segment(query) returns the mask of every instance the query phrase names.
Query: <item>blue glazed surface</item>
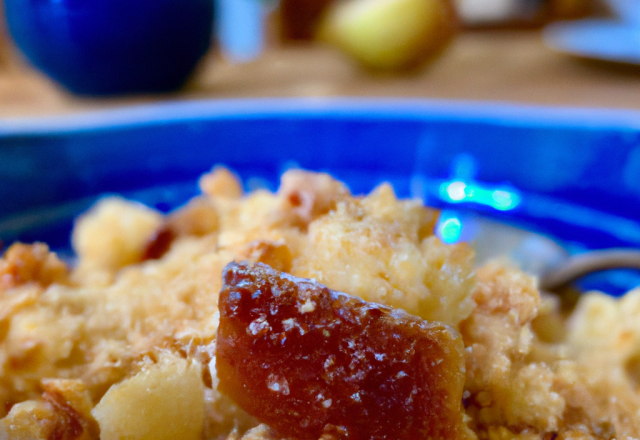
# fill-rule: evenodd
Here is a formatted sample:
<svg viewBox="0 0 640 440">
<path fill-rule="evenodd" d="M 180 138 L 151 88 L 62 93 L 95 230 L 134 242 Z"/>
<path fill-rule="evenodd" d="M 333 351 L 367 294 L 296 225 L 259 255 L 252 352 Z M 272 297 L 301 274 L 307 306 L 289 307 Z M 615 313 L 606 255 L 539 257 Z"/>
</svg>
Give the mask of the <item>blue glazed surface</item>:
<svg viewBox="0 0 640 440">
<path fill-rule="evenodd" d="M 168 212 L 197 193 L 196 178 L 215 164 L 223 164 L 239 172 L 249 187 L 259 185 L 276 188 L 279 175 L 290 166 L 328 172 L 345 181 L 355 193 L 367 192 L 383 180 L 391 182 L 400 196 L 418 196 L 431 205 L 485 215 L 559 238 L 572 252 L 609 247 L 640 247 L 640 112 L 531 108 L 512 106 L 416 101 L 288 100 L 194 102 L 141 107 L 62 119 L 0 121 L 0 240 L 44 240 L 61 249 L 67 248 L 72 219 L 104 192 L 121 193 Z M 640 278 L 617 276 L 618 291 L 634 287 Z"/>
<path fill-rule="evenodd" d="M 213 23 L 213 0 L 4 0 L 9 30 L 18 47 L 34 65 L 74 93 L 96 95 L 166 91 L 176 89 L 183 83 L 210 45 Z"/>
</svg>

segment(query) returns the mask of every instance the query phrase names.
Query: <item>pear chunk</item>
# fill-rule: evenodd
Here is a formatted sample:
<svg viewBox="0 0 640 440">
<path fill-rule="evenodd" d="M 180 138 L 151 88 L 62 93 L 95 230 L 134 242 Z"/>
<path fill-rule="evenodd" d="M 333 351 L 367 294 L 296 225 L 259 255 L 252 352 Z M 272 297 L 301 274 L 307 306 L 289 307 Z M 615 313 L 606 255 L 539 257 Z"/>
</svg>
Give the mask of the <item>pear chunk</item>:
<svg viewBox="0 0 640 440">
<path fill-rule="evenodd" d="M 204 386 L 201 379 L 201 368 L 199 364 L 178 358 L 167 357 L 158 364 L 152 365 L 119 384 L 113 385 L 91 412 L 99 424 L 102 440 L 128 439 L 133 440 L 201 440 L 204 424 Z"/>
</svg>

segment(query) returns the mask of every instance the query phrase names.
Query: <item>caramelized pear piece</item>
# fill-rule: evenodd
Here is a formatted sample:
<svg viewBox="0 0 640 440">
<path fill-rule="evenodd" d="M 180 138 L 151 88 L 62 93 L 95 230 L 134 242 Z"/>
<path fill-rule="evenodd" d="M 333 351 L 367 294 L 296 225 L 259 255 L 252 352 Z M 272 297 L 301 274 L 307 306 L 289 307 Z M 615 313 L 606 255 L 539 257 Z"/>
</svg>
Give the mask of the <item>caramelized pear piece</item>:
<svg viewBox="0 0 640 440">
<path fill-rule="evenodd" d="M 367 302 L 343 293 L 332 291 L 312 280 L 302 279 L 278 272 L 263 264 L 229 263 L 223 274 L 224 285 L 219 298 L 220 321 L 216 346 L 216 363 L 220 391 L 228 395 L 246 411 L 271 427 L 281 435 L 301 439 L 316 440 L 324 434 L 325 438 L 418 440 L 423 439 L 461 439 L 467 437 L 467 429 L 463 422 L 461 403 L 465 373 L 462 341 L 456 331 L 443 324 L 423 321 L 402 311 Z"/>
</svg>

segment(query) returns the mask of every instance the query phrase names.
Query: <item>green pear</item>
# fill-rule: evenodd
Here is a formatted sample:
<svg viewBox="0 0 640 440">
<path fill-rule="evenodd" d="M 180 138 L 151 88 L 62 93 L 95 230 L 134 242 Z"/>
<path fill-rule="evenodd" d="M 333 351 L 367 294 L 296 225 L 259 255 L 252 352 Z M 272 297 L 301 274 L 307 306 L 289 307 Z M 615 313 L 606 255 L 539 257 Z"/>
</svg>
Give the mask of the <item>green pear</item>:
<svg viewBox="0 0 640 440">
<path fill-rule="evenodd" d="M 398 70 L 414 68 L 423 64 L 435 56 L 445 47 L 457 30 L 457 20 L 454 7 L 450 0 L 346 0 L 330 5 L 320 24 L 318 38 L 341 49 L 367 67 L 376 70 Z"/>
</svg>

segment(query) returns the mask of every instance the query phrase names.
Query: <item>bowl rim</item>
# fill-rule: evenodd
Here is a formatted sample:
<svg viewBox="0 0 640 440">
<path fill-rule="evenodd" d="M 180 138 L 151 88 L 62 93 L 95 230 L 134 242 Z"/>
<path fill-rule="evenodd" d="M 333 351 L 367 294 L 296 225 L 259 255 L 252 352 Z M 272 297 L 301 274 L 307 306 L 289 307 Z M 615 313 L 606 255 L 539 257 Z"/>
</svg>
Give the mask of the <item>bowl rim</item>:
<svg viewBox="0 0 640 440">
<path fill-rule="evenodd" d="M 213 99 L 166 101 L 148 104 L 140 104 L 61 115 L 47 116 L 0 118 L 0 143 L 3 137 L 72 133 L 115 128 L 158 125 L 169 122 L 211 120 L 256 120 L 268 118 L 287 119 L 322 118 L 344 120 L 356 119 L 383 120 L 440 120 L 484 122 L 505 125 L 540 127 L 570 127 L 590 130 L 615 129 L 640 130 L 640 111 L 628 109 L 563 107 L 495 101 L 478 101 L 396 98 L 267 98 Z"/>
</svg>

